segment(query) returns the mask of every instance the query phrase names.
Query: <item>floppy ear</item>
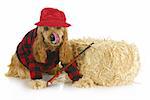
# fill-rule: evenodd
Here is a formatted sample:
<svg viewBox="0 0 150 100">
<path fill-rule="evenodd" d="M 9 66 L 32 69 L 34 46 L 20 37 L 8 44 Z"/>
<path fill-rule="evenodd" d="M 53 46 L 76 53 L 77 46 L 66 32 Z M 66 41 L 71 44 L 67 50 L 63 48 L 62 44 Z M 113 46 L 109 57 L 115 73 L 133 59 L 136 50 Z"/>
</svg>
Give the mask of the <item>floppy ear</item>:
<svg viewBox="0 0 150 100">
<path fill-rule="evenodd" d="M 45 44 L 44 44 L 43 40 L 43 36 L 42 35 L 44 30 L 43 27 L 38 27 L 37 30 L 37 35 L 34 42 L 33 46 L 32 50 L 33 48 L 33 54 L 35 58 L 36 61 L 38 62 L 45 63 L 47 57 Z"/>
<path fill-rule="evenodd" d="M 61 60 L 62 64 L 66 64 L 70 62 L 73 58 L 72 49 L 70 45 L 69 46 L 68 38 L 68 34 L 66 33 L 68 33 L 66 28 L 65 27 L 64 32 L 63 43 L 59 50 L 59 54 L 60 62 Z"/>
</svg>

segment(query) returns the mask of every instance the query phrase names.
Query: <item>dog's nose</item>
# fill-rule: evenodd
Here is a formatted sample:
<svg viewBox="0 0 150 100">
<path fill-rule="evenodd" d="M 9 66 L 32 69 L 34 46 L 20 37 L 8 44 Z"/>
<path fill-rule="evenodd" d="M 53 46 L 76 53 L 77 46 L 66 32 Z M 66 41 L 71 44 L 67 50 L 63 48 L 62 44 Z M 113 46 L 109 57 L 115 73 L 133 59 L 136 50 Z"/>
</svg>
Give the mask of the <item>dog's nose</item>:
<svg viewBox="0 0 150 100">
<path fill-rule="evenodd" d="M 50 40 L 52 44 L 56 44 L 59 43 L 60 39 L 58 34 L 54 32 L 50 35 Z"/>
</svg>

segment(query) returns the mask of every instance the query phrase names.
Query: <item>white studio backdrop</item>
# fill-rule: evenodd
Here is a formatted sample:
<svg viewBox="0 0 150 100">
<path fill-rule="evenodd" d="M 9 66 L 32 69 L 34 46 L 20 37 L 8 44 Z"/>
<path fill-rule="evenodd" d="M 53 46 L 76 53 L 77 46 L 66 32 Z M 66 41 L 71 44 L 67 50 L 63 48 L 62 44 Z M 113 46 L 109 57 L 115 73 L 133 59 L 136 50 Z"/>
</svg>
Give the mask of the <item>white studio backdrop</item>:
<svg viewBox="0 0 150 100">
<path fill-rule="evenodd" d="M 0 36 L 0 94 L 1 99 L 12 100 L 17 100 L 21 99 L 25 100 L 30 99 L 42 100 L 47 99 L 79 99 L 114 100 L 121 100 L 119 99 L 127 100 L 131 100 L 135 99 L 139 100 L 146 99 L 150 99 L 149 95 L 150 89 L 150 77 L 150 62 L 149 64 L 150 48 L 149 44 L 150 42 L 149 36 L 150 32 L 150 0 L 0 0 L 0 29 L 1 27 Z M 117 40 L 124 40 L 130 43 L 136 44 L 139 49 L 140 54 L 141 68 L 139 74 L 136 78 L 134 83 L 130 86 L 112 87 L 107 88 L 103 87 L 96 89 L 76 89 L 69 87 L 65 87 L 62 85 L 41 90 L 33 90 L 29 88 L 25 85 L 27 81 L 21 81 L 17 79 L 11 78 L 7 78 L 4 74 L 8 71 L 7 65 L 10 63 L 11 57 L 15 52 L 17 45 L 28 31 L 36 27 L 34 24 L 39 21 L 40 15 L 40 11 L 45 7 L 52 7 L 57 8 L 64 11 L 67 18 L 67 22 L 71 24 L 72 26 L 68 28 L 69 34 L 69 39 L 77 38 L 90 37 L 104 39 L 102 38 Z"/>
</svg>

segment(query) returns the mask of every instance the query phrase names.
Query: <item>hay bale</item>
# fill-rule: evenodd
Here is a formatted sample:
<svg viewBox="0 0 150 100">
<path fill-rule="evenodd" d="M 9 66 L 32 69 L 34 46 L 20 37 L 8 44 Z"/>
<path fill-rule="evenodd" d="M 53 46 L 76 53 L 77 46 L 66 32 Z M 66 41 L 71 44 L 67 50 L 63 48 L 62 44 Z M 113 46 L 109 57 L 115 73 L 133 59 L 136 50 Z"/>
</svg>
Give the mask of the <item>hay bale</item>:
<svg viewBox="0 0 150 100">
<path fill-rule="evenodd" d="M 76 40 L 71 40 L 70 43 L 73 49 L 73 54 L 74 56 L 78 54 L 92 42 L 96 43 L 95 44 L 94 43 L 90 49 L 89 49 L 83 54 L 78 58 L 77 63 L 79 67 L 81 74 L 83 74 L 83 78 L 73 84 L 74 86 L 79 87 L 85 87 L 104 86 L 108 86 L 125 85 L 133 82 L 134 79 L 138 72 L 139 68 L 139 58 L 138 51 L 135 45 L 133 44 L 129 44 L 124 41 L 105 40 L 89 39 L 78 39 Z"/>
</svg>

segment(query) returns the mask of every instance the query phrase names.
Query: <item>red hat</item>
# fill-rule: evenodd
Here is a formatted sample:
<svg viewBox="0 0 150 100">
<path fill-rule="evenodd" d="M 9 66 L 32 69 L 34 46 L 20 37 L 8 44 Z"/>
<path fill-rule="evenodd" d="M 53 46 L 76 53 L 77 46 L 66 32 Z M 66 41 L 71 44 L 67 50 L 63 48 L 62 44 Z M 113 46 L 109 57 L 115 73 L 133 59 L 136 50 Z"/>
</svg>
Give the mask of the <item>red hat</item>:
<svg viewBox="0 0 150 100">
<path fill-rule="evenodd" d="M 66 19 L 65 14 L 61 11 L 57 9 L 51 8 L 44 8 L 41 12 L 40 21 L 36 23 L 35 24 L 35 25 L 40 26 L 45 26 L 56 27 L 54 26 L 59 27 L 67 27 L 72 26 L 70 24 L 66 23 Z"/>
</svg>

